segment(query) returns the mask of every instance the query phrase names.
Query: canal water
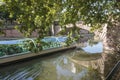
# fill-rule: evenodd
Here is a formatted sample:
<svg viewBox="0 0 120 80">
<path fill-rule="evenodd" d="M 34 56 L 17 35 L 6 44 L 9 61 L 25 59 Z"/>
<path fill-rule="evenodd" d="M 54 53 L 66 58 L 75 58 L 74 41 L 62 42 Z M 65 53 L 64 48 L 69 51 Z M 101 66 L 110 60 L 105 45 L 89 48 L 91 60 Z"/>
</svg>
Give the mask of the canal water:
<svg viewBox="0 0 120 80">
<path fill-rule="evenodd" d="M 39 58 L 24 62 L 16 63 L 18 64 L 13 64 L 3 68 L 4 67 L 0 68 L 0 80 L 101 80 L 101 74 L 100 69 L 97 68 L 99 67 L 96 63 L 101 59 L 102 47 L 102 43 L 100 42 L 96 44 L 91 46 L 87 44 L 86 47 L 83 47 L 80 49 L 69 50 L 64 52 L 60 52 L 52 54 L 53 55 L 39 57 Z M 95 51 L 91 52 L 92 50 L 95 46 L 101 50 L 97 50 L 98 52 Z"/>
</svg>

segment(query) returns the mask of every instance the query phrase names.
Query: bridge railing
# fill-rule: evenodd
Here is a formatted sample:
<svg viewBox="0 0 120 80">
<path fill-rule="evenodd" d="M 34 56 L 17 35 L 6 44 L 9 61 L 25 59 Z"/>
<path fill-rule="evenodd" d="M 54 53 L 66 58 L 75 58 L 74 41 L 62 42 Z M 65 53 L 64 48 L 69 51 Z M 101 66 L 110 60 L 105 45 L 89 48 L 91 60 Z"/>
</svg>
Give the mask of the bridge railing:
<svg viewBox="0 0 120 80">
<path fill-rule="evenodd" d="M 120 60 L 119 60 L 110 72 L 107 76 L 105 80 L 112 80 L 112 78 L 120 68 Z"/>
</svg>

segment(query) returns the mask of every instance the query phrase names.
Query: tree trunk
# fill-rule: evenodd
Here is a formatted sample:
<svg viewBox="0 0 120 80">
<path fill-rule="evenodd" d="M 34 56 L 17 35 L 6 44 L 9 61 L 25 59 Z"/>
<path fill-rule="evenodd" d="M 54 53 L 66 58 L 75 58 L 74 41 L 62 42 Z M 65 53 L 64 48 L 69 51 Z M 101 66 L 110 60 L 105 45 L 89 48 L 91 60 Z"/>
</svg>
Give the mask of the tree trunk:
<svg viewBox="0 0 120 80">
<path fill-rule="evenodd" d="M 104 51 L 103 55 L 104 63 L 105 64 L 104 67 L 104 72 L 105 76 L 110 72 L 113 67 L 120 59 L 120 52 L 119 54 L 120 50 L 120 24 L 116 24 L 116 25 L 112 27 L 106 26 L 107 27 L 103 29 L 106 31 L 105 38 L 103 39 Z M 116 80 L 115 78 L 114 80 Z"/>
</svg>

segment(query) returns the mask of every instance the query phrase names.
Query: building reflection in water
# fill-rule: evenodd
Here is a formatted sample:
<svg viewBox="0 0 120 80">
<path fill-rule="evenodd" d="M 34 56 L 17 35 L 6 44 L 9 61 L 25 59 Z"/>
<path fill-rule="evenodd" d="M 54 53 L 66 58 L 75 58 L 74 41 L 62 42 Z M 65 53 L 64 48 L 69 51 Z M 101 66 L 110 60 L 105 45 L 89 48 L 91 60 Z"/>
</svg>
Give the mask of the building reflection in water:
<svg viewBox="0 0 120 80">
<path fill-rule="evenodd" d="M 65 78 L 67 80 L 71 80 L 69 79 L 76 80 L 80 80 L 84 75 L 85 77 L 85 75 L 87 72 L 86 68 L 82 67 L 84 66 L 77 65 L 68 58 L 64 57 L 63 56 L 63 60 L 62 58 L 61 61 L 58 65 L 57 63 L 56 69 L 58 78 L 57 76 L 57 80 L 61 80 L 61 78 Z"/>
</svg>

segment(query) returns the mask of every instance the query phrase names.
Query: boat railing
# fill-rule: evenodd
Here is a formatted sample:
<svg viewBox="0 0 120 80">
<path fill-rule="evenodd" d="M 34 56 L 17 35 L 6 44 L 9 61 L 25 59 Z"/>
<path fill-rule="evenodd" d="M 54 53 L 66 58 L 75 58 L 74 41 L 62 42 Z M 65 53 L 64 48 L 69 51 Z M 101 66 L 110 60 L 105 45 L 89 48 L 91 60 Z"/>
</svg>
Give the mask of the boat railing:
<svg viewBox="0 0 120 80">
<path fill-rule="evenodd" d="M 5 48 L 6 50 L 7 48 L 7 51 L 3 50 L 5 51 L 0 51 L 0 57 L 4 57 L 14 55 L 23 54 L 21 53 L 25 53 L 28 52 L 26 53 L 30 52 L 28 48 L 29 44 L 27 42 L 31 41 L 32 42 L 34 47 L 37 48 L 37 42 L 36 44 L 35 39 L 27 38 L 23 39 L 15 40 L 10 40 L 6 41 L 8 40 L 4 41 L 0 41 L 0 42 L 2 48 L 1 49 Z M 56 39 L 56 41 L 45 41 L 45 40 L 43 41 L 49 44 L 47 45 L 43 45 L 42 48 L 44 50 L 53 49 L 54 48 L 58 48 L 64 46 L 65 46 L 65 42 L 62 42 L 58 41 L 56 37 L 53 39 Z M 12 51 L 15 50 L 11 48 L 15 48 L 16 50 L 17 45 L 19 49 L 20 47 L 21 51 L 22 52 L 18 52 L 16 53 Z M 9 50 L 12 50 L 11 54 L 8 50 L 9 47 Z M 10 47 L 13 45 L 16 45 L 14 47 Z M 2 46 L 3 44 L 5 47 Z"/>
</svg>

